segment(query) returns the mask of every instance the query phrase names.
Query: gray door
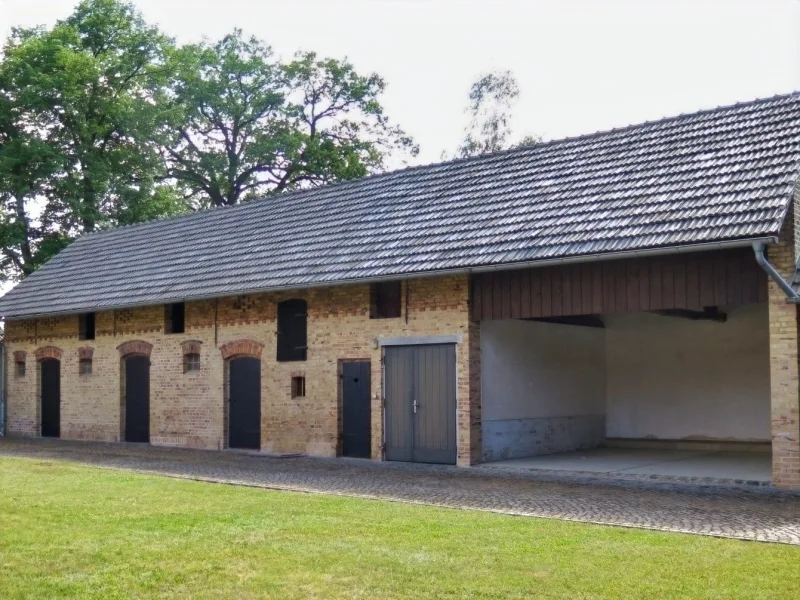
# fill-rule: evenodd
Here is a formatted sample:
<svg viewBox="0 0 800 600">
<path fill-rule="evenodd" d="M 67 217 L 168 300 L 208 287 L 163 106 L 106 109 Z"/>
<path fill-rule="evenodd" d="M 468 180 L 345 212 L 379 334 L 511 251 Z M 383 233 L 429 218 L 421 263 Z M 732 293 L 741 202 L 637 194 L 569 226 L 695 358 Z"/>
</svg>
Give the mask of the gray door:
<svg viewBox="0 0 800 600">
<path fill-rule="evenodd" d="M 261 359 L 246 356 L 231 359 L 229 366 L 229 448 L 260 449 L 261 445 Z"/>
<path fill-rule="evenodd" d="M 149 375 L 150 361 L 149 357 L 140 355 L 129 355 L 125 360 L 125 425 L 124 440 L 130 442 L 150 443 L 149 429 L 150 410 L 149 387 Z"/>
<path fill-rule="evenodd" d="M 456 464 L 456 398 L 455 347 L 452 343 L 443 345 L 390 346 L 385 349 L 385 394 L 386 400 L 385 423 L 386 460 L 449 464 Z"/>
<path fill-rule="evenodd" d="M 371 457 L 371 442 L 370 361 L 362 361 L 350 362 L 341 362 L 342 408 L 342 455 L 346 457 L 367 458 Z"/>
<path fill-rule="evenodd" d="M 41 435 L 44 437 L 60 437 L 60 361 L 56 359 L 45 359 L 40 362 L 41 380 Z"/>
</svg>

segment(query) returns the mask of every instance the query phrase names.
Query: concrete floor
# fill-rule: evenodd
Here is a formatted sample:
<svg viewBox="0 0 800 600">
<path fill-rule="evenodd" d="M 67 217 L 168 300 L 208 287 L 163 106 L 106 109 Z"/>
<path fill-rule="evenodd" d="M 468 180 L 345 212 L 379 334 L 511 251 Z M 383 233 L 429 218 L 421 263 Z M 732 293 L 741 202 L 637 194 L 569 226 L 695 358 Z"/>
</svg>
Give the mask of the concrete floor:
<svg viewBox="0 0 800 600">
<path fill-rule="evenodd" d="M 721 452 L 608 448 L 598 448 L 586 450 L 498 461 L 483 464 L 484 468 L 497 468 L 588 472 L 693 477 L 757 481 L 771 481 L 771 452 Z"/>
</svg>

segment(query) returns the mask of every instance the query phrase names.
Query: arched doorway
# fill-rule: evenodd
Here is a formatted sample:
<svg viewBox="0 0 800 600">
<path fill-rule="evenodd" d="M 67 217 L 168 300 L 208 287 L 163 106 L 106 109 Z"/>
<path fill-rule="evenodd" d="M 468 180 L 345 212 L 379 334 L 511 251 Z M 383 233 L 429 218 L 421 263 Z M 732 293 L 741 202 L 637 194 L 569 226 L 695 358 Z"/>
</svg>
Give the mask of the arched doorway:
<svg viewBox="0 0 800 600">
<path fill-rule="evenodd" d="M 228 444 L 229 448 L 254 449 L 260 449 L 261 445 L 261 359 L 249 356 L 237 356 L 228 360 Z"/>
<path fill-rule="evenodd" d="M 123 422 L 123 440 L 129 442 L 150 443 L 150 356 L 152 349 L 152 345 L 144 341 L 136 340 L 123 343 L 117 348 L 120 353 L 123 365 L 122 405 L 121 409 Z"/>
<path fill-rule="evenodd" d="M 53 358 L 45 358 L 39 362 L 41 389 L 41 416 L 40 431 L 42 437 L 60 437 L 60 407 L 61 403 L 60 384 L 60 360 Z"/>
<path fill-rule="evenodd" d="M 125 370 L 125 385 L 124 394 L 125 416 L 125 426 L 124 439 L 128 442 L 139 442 L 148 443 L 150 439 L 150 414 L 149 379 L 150 361 L 148 356 L 138 355 L 129 355 L 124 358 Z"/>
<path fill-rule="evenodd" d="M 260 342 L 250 339 L 238 339 L 226 343 L 220 346 L 221 355 L 225 363 L 225 427 L 228 448 L 260 449 L 261 445 L 261 357 L 264 345 Z"/>
</svg>

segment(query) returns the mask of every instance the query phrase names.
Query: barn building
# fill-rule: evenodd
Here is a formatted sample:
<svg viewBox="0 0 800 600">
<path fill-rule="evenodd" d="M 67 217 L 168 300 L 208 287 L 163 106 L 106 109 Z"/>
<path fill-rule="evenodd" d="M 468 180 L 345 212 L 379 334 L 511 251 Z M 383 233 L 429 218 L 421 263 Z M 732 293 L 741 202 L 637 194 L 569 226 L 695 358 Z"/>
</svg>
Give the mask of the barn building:
<svg viewBox="0 0 800 600">
<path fill-rule="evenodd" d="M 713 477 L 766 481 L 783 488 L 800 488 L 796 214 L 800 152 L 800 95 L 790 94 L 479 157 L 407 169 L 194 214 L 84 235 L 0 299 L 0 313 L 5 321 L 7 434 L 176 446 L 468 465 L 478 464 L 569 469 L 576 450 L 591 461 L 599 450 L 673 454 L 670 470 Z M 629 472 L 648 472 L 635 461 Z"/>
</svg>

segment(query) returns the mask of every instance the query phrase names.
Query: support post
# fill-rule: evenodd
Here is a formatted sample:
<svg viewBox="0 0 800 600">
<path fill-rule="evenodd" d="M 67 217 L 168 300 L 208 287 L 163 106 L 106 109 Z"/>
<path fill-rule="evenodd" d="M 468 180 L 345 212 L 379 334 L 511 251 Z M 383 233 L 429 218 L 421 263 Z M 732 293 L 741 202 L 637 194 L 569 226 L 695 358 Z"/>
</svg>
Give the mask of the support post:
<svg viewBox="0 0 800 600">
<path fill-rule="evenodd" d="M 769 336 L 770 350 L 771 423 L 772 437 L 772 473 L 773 483 L 776 487 L 788 489 L 800 489 L 800 437 L 798 416 L 800 401 L 800 366 L 798 362 L 798 343 L 800 339 L 800 325 L 798 321 L 798 306 L 788 300 L 785 291 L 772 279 L 768 279 Z M 777 272 L 786 280 L 791 280 L 794 274 L 795 262 L 794 235 L 794 215 L 790 213 L 787 217 L 778 243 L 768 247 L 768 259 Z"/>
</svg>

